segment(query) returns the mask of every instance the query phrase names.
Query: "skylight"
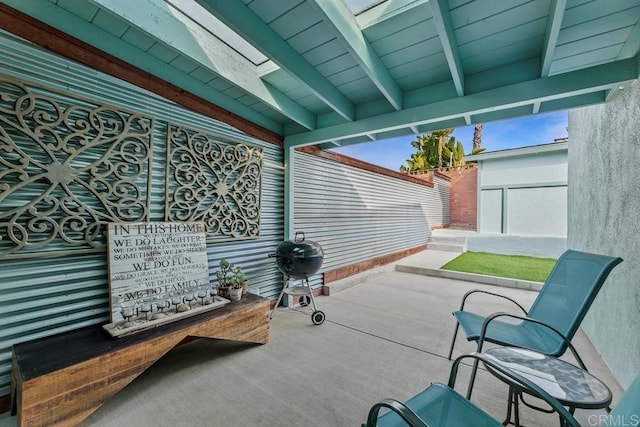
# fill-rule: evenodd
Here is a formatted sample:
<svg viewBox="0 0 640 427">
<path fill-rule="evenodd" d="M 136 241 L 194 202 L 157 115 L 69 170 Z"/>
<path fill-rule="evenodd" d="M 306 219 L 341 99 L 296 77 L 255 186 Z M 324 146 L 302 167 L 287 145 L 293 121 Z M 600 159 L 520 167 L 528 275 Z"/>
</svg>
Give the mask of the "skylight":
<svg viewBox="0 0 640 427">
<path fill-rule="evenodd" d="M 354 16 L 377 5 L 386 1 L 387 0 L 344 0 L 345 3 L 350 10 L 354 15 Z"/>
<path fill-rule="evenodd" d="M 226 44 L 256 65 L 266 62 L 269 59 L 231 29 L 219 20 L 194 0 L 164 0 L 173 6 Z"/>
</svg>

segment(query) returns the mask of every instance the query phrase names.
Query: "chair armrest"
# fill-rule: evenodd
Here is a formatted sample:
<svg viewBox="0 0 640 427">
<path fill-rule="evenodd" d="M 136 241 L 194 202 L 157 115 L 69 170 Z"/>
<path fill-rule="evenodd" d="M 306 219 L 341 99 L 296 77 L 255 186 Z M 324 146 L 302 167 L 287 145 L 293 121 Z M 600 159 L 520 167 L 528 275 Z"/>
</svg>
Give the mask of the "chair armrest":
<svg viewBox="0 0 640 427">
<path fill-rule="evenodd" d="M 409 426 L 416 427 L 429 427 L 417 414 L 402 402 L 392 399 L 384 399 L 384 400 L 374 405 L 370 410 L 367 419 L 367 423 L 362 427 L 374 427 L 377 425 L 378 413 L 383 408 L 389 409 L 399 415 Z"/>
<path fill-rule="evenodd" d="M 486 331 L 490 322 L 499 317 L 508 317 L 540 325 L 552 331 L 560 337 L 568 347 L 580 366 L 581 369 L 588 371 L 584 363 L 578 354 L 575 348 L 571 343 L 569 339 L 556 329 L 548 324 L 532 318 L 502 312 L 498 312 L 491 315 L 486 318 L 483 323 L 478 341 L 478 352 L 480 352 L 485 338 Z"/>
<path fill-rule="evenodd" d="M 569 411 L 556 399 L 533 382 L 523 377 L 510 369 L 503 366 L 487 358 L 483 355 L 477 352 L 472 354 L 463 355 L 455 359 L 452 366 L 448 386 L 452 389 L 454 389 L 458 368 L 461 361 L 466 358 L 472 358 L 481 361 L 500 373 L 522 385 L 526 389 L 527 393 L 544 400 L 556 411 L 566 424 L 563 424 L 570 427 L 581 427 Z"/>
<path fill-rule="evenodd" d="M 522 310 L 525 315 L 528 314 L 527 310 L 520 304 L 513 299 L 503 295 L 495 293 L 476 289 L 478 290 L 472 290 L 464 294 L 459 311 L 463 311 L 465 303 L 467 298 L 473 294 L 477 293 L 481 293 L 494 296 L 505 299 L 513 303 Z"/>
</svg>

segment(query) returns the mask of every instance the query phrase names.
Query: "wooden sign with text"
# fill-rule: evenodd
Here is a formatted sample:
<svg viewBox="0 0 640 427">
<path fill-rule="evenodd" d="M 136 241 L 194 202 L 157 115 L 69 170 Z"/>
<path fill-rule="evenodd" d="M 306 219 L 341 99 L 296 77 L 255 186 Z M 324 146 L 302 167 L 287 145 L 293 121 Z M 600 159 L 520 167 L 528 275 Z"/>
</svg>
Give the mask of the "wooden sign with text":
<svg viewBox="0 0 640 427">
<path fill-rule="evenodd" d="M 206 241 L 206 228 L 203 222 L 173 223 L 111 223 L 107 226 L 111 322 L 123 321 L 123 307 L 135 307 L 136 315 L 144 306 L 156 311 L 160 302 L 169 308 L 172 299 L 177 295 L 191 295 L 210 287 Z"/>
</svg>

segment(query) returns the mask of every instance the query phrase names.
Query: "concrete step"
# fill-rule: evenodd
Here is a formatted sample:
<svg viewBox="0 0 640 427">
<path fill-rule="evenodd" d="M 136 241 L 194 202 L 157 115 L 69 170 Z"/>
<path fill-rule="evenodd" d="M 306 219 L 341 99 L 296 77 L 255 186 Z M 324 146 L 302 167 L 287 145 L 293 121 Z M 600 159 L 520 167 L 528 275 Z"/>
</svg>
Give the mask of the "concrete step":
<svg viewBox="0 0 640 427">
<path fill-rule="evenodd" d="M 445 251 L 450 252 L 463 253 L 467 251 L 466 243 L 464 244 L 438 243 L 440 242 L 429 242 L 427 245 L 427 249 L 432 250 Z"/>
<path fill-rule="evenodd" d="M 467 238 L 466 237 L 456 236 L 442 236 L 434 233 L 430 235 L 430 240 L 431 242 L 440 243 L 444 243 L 457 244 L 461 245 L 466 244 L 467 240 Z"/>
<path fill-rule="evenodd" d="M 431 250 L 435 250 L 451 252 L 462 253 L 467 252 L 467 240 L 465 237 L 453 236 L 440 236 L 432 233 L 429 243 L 427 244 L 427 248 Z"/>
</svg>

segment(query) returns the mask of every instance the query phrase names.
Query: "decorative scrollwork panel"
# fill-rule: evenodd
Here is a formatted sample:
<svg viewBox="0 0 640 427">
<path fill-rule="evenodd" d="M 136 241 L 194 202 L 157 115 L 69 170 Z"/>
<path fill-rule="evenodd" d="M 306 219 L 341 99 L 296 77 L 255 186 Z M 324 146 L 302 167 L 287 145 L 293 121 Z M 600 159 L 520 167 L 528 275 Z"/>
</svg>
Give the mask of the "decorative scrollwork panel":
<svg viewBox="0 0 640 427">
<path fill-rule="evenodd" d="M 149 210 L 150 177 L 153 119 L 137 114 L 25 83 L 0 75 L 0 258 L 13 258 L 82 250 L 104 250 L 105 242 L 103 224 L 110 222 L 147 221 Z"/>
<path fill-rule="evenodd" d="M 223 142 L 207 134 L 175 125 L 169 123 L 167 139 L 167 167 L 165 219 L 169 221 L 204 221 L 207 226 L 207 238 L 208 242 L 257 238 L 260 230 L 260 197 L 262 169 L 262 150 L 248 145 Z"/>
</svg>

